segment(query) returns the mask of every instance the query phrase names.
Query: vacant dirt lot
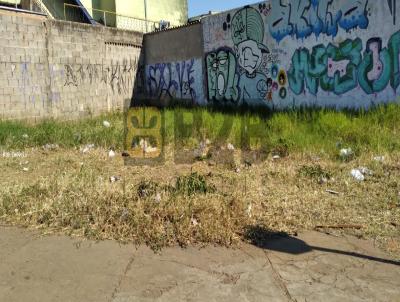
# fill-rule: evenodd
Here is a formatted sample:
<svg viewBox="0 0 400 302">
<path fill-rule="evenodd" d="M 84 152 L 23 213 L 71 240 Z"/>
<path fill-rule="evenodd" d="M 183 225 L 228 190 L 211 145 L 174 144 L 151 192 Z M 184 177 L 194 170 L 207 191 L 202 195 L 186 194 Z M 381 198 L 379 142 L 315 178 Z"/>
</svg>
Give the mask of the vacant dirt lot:
<svg viewBox="0 0 400 302">
<path fill-rule="evenodd" d="M 39 228 L 48 233 L 63 233 L 97 239 L 111 239 L 147 244 L 155 249 L 178 244 L 207 243 L 229 245 L 237 243 L 242 239 L 255 242 L 266 239 L 259 234 L 282 232 L 294 234 L 302 230 L 317 229 L 322 232 L 351 234 L 361 238 L 371 238 L 379 246 L 400 260 L 400 158 L 398 153 L 384 154 L 384 158 L 374 158 L 379 154 L 365 154 L 349 162 L 321 158 L 308 154 L 293 154 L 273 159 L 271 154 L 263 160 L 241 161 L 240 151 L 234 150 L 230 161 L 222 162 L 218 157 L 218 150 L 211 151 L 207 159 L 196 161 L 191 164 L 176 165 L 173 156 L 167 154 L 165 164 L 158 166 L 124 166 L 124 159 L 118 151 L 115 157 L 109 157 L 109 151 L 101 148 L 78 149 L 63 149 L 55 147 L 27 149 L 22 154 L 26 156 L 4 154 L 0 159 L 0 194 L 0 218 L 3 223 Z M 352 169 L 361 167 L 365 177 L 365 181 L 357 181 L 351 174 Z"/>
</svg>

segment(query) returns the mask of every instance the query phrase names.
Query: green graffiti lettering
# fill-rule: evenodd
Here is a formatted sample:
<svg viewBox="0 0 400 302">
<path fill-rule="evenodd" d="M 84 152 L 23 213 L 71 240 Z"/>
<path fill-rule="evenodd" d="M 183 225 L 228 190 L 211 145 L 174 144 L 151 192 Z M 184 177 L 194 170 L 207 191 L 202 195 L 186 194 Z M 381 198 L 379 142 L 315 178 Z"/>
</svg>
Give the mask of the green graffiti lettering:
<svg viewBox="0 0 400 302">
<path fill-rule="evenodd" d="M 361 57 L 362 43 L 361 39 L 355 39 L 354 41 L 350 40 L 346 40 L 337 47 L 329 45 L 327 50 L 328 56 L 336 62 L 344 61 L 344 62 L 348 61 L 346 68 L 345 67 L 346 72 L 342 75 L 340 70 L 335 71 L 334 74 L 333 87 L 333 92 L 336 94 L 343 94 L 357 87 L 357 68 L 361 61 Z"/>
<path fill-rule="evenodd" d="M 323 59 L 325 51 L 318 47 L 316 47 L 310 56 L 308 49 L 301 49 L 296 51 L 292 59 L 292 64 L 291 68 L 288 73 L 289 83 L 291 90 L 297 95 L 301 94 L 304 90 L 304 80 L 308 89 L 312 94 L 317 94 L 318 88 L 319 76 L 325 67 L 320 63 Z"/>
<path fill-rule="evenodd" d="M 391 66 L 391 60 L 389 51 L 386 48 L 382 50 L 382 40 L 379 38 L 371 38 L 367 43 L 366 52 L 365 50 L 363 61 L 358 70 L 358 78 L 360 87 L 367 93 L 370 94 L 380 92 L 386 88 L 390 80 L 392 67 Z"/>
<path fill-rule="evenodd" d="M 391 80 L 390 78 L 392 88 L 396 90 L 400 84 L 400 68 L 399 64 L 400 46 L 400 31 L 396 33 L 390 38 L 388 45 L 389 45 L 389 51 L 392 63 L 392 69 Z"/>
<path fill-rule="evenodd" d="M 291 91 L 297 95 L 300 95 L 304 90 L 304 72 L 301 67 L 302 66 L 300 58 L 300 50 L 296 50 L 292 58 L 292 65 L 288 73 L 289 84 Z"/>
<path fill-rule="evenodd" d="M 229 101 L 234 102 L 238 101 L 239 97 L 238 84 L 238 76 L 236 72 L 236 61 L 235 57 L 231 51 L 227 50 L 219 50 L 219 51 L 210 53 L 206 56 L 206 60 L 208 80 L 208 94 L 209 100 L 214 101 Z"/>
<path fill-rule="evenodd" d="M 295 95 L 299 95 L 305 92 L 306 86 L 309 93 L 316 95 L 320 86 L 323 91 L 330 91 L 338 95 L 341 95 L 354 89 L 359 86 L 368 94 L 378 93 L 384 90 L 390 83 L 394 90 L 400 86 L 400 31 L 392 35 L 389 41 L 387 48 L 382 48 L 382 40 L 379 38 L 373 38 L 368 41 L 363 56 L 362 53 L 363 46 L 360 38 L 352 40 L 348 39 L 337 46 L 330 44 L 326 47 L 322 45 L 318 45 L 313 48 L 311 54 L 309 50 L 305 48 L 297 49 L 293 55 L 290 68 L 288 72 L 289 87 Z"/>
</svg>

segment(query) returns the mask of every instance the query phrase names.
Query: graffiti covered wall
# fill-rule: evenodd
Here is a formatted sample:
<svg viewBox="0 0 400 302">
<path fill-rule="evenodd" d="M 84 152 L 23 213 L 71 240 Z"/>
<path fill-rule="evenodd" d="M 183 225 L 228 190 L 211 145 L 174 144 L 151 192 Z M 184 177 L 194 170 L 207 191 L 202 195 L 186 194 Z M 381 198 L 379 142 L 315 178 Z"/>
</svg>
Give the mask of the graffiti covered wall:
<svg viewBox="0 0 400 302">
<path fill-rule="evenodd" d="M 193 59 L 183 60 L 178 62 L 160 63 L 146 66 L 146 83 L 149 98 L 165 101 L 180 100 L 187 100 L 192 104 L 199 104 L 204 100 L 203 87 L 203 81 L 201 76 L 202 66 L 201 59 Z"/>
<path fill-rule="evenodd" d="M 207 100 L 212 104 L 249 105 L 260 105 L 277 109 L 295 106 L 332 106 L 340 108 L 349 107 L 368 107 L 374 104 L 398 100 L 400 81 L 400 26 L 396 16 L 400 6 L 400 1 L 392 0 L 383 1 L 359 0 L 271 0 L 209 17 L 203 19 L 204 54 Z"/>
<path fill-rule="evenodd" d="M 207 103 L 204 87 L 203 59 L 202 24 L 192 24 L 184 27 L 153 33 L 144 36 L 144 56 L 145 60 L 144 67 L 143 81 L 139 83 L 139 88 L 144 86 L 142 97 L 147 100 L 151 100 L 157 104 L 165 105 L 177 101 L 190 105 Z M 138 89 L 135 94 L 140 96 L 140 89 Z"/>
<path fill-rule="evenodd" d="M 72 119 L 86 116 L 90 114 L 97 115 L 108 111 L 121 110 L 129 106 L 133 93 L 135 80 L 140 58 L 142 39 L 142 34 L 97 26 L 53 20 L 49 20 L 43 16 L 27 13 L 18 13 L 5 10 L 0 10 L 0 74 L 0 119 L 23 119 L 37 121 L 48 118 Z"/>
</svg>

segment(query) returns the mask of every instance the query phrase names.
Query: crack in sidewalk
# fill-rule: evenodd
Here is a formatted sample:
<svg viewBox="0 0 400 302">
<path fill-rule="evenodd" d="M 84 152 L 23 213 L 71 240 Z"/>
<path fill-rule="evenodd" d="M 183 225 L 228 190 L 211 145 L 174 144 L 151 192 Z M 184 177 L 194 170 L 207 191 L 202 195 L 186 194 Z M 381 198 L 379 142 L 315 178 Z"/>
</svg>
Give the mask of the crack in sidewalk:
<svg viewBox="0 0 400 302">
<path fill-rule="evenodd" d="M 135 259 L 135 254 L 133 254 L 130 258 L 125 268 L 123 273 L 120 277 L 117 284 L 114 289 L 110 299 L 109 301 L 111 302 L 115 300 L 116 296 L 120 290 L 121 285 L 123 280 L 124 279 L 131 268 L 132 265 Z"/>
<path fill-rule="evenodd" d="M 283 279 L 279 273 L 275 268 L 266 251 L 264 251 L 264 253 L 271 267 L 273 275 L 273 277 L 277 284 L 281 289 L 286 297 L 290 302 L 297 302 L 297 300 L 292 297 Z"/>
</svg>

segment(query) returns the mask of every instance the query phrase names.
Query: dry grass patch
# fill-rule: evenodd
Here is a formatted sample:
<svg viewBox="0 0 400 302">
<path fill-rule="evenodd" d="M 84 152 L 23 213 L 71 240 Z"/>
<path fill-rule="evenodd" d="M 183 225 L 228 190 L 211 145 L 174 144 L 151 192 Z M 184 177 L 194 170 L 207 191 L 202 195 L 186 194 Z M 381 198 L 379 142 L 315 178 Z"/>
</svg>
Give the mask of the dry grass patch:
<svg viewBox="0 0 400 302">
<path fill-rule="evenodd" d="M 278 232 L 294 233 L 320 225 L 354 224 L 361 225 L 361 229 L 347 229 L 340 231 L 365 238 L 373 238 L 385 249 L 400 259 L 398 245 L 400 234 L 400 155 L 392 153 L 382 164 L 373 160 L 374 154 L 366 154 L 349 163 L 302 154 L 293 154 L 286 158 L 278 160 L 268 159 L 262 163 L 240 166 L 240 172 L 234 168 L 205 161 L 197 162 L 192 165 L 175 165 L 171 162 L 161 167 L 125 167 L 121 158 L 108 159 L 106 149 L 96 149 L 85 155 L 76 150 L 61 149 L 44 154 L 39 150 L 30 150 L 26 159 L 3 159 L 0 163 L 0 168 L 8 177 L 1 177 L 0 200 L 0 218 L 7 223 L 39 228 L 49 232 L 58 232 L 95 239 L 112 239 L 140 244 L 147 244 L 156 249 L 176 244 L 185 245 L 198 243 L 232 245 L 245 238 L 248 227 L 261 227 Z M 357 182 L 350 175 L 351 169 L 364 165 L 374 172 L 365 182 Z M 29 172 L 22 171 L 20 161 L 28 161 Z M 118 181 L 110 182 L 110 176 L 117 176 Z M 328 194 L 328 189 L 340 194 Z"/>
</svg>

